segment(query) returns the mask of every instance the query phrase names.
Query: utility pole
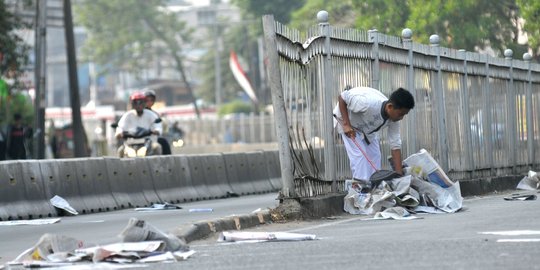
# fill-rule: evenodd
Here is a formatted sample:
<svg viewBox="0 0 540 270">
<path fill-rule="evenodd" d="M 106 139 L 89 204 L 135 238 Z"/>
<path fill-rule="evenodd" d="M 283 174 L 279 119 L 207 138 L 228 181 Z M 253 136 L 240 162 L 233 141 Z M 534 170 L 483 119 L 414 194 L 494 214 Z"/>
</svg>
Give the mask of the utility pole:
<svg viewBox="0 0 540 270">
<path fill-rule="evenodd" d="M 88 156 L 86 142 L 87 144 L 86 135 L 82 123 L 82 119 L 80 109 L 80 99 L 77 72 L 77 64 L 73 28 L 71 5 L 71 0 L 63 0 L 64 17 L 64 21 L 68 67 L 69 81 L 70 95 L 70 99 L 72 114 L 72 122 L 74 146 L 74 153 L 75 157 L 84 157 Z"/>
<path fill-rule="evenodd" d="M 46 40 L 47 18 L 47 0 L 38 0 L 36 7 L 37 9 L 36 14 L 37 18 L 36 45 L 36 66 L 35 79 L 36 83 L 34 104 L 35 110 L 35 121 L 34 126 L 36 142 L 34 145 L 34 157 L 37 159 L 45 159 L 45 122 L 46 92 L 46 53 L 47 45 Z"/>
</svg>

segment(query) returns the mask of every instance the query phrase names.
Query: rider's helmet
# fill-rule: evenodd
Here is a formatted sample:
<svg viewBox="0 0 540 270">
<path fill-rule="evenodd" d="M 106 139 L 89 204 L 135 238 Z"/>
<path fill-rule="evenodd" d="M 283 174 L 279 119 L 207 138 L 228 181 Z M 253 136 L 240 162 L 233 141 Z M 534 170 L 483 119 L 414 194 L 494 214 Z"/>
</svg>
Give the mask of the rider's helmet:
<svg viewBox="0 0 540 270">
<path fill-rule="evenodd" d="M 130 95 L 130 101 L 132 102 L 138 100 L 143 100 L 144 102 L 145 98 L 145 95 L 143 93 L 139 92 L 135 92 Z"/>
<path fill-rule="evenodd" d="M 156 98 L 156 94 L 154 90 L 152 89 L 145 89 L 144 94 L 147 97 L 153 97 L 154 99 Z"/>
<path fill-rule="evenodd" d="M 145 95 L 141 92 L 135 92 L 130 95 L 130 101 L 133 107 L 137 106 L 135 105 L 145 104 Z"/>
</svg>

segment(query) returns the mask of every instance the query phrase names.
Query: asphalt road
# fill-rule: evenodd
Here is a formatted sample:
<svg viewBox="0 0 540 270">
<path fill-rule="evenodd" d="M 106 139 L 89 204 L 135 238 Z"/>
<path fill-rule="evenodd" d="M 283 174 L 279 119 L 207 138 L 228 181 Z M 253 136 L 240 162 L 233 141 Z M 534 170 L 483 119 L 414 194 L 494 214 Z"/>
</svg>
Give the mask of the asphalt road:
<svg viewBox="0 0 540 270">
<path fill-rule="evenodd" d="M 465 200 L 466 210 L 453 214 L 424 214 L 418 215 L 421 219 L 407 221 L 387 220 L 369 220 L 361 216 L 344 215 L 332 220 L 322 220 L 265 226 L 255 229 L 261 231 L 284 231 L 313 234 L 318 236 L 320 240 L 296 242 L 276 242 L 241 244 L 219 244 L 213 239 L 193 243 L 191 248 L 197 251 L 194 257 L 178 264 L 184 269 L 378 269 L 540 269 L 540 201 L 505 201 L 502 194 L 493 196 L 469 198 Z M 507 231 L 518 233 L 517 235 L 484 234 L 490 232 L 505 232 Z M 519 234 L 518 231 L 530 231 L 531 235 Z M 168 269 L 179 269 L 172 266 Z"/>
<path fill-rule="evenodd" d="M 177 204 L 184 209 L 148 212 L 140 212 L 133 209 L 128 209 L 117 211 L 74 216 L 68 216 L 62 217 L 59 223 L 44 225 L 38 225 L 0 226 L 0 265 L 10 261 L 25 250 L 33 246 L 43 234 L 48 233 L 70 236 L 88 243 L 105 244 L 119 242 L 118 234 L 127 226 L 128 220 L 132 217 L 144 220 L 161 230 L 166 232 L 178 228 L 186 228 L 198 221 L 215 219 L 237 214 L 247 214 L 259 208 L 263 209 L 272 208 L 278 205 L 277 194 L 271 193 L 262 195 L 255 195 L 224 199 L 193 202 Z M 190 213 L 189 209 L 195 208 L 212 208 L 213 212 L 198 212 Z"/>
<path fill-rule="evenodd" d="M 312 241 L 252 243 L 217 243 L 217 235 L 207 239 L 190 243 L 191 248 L 197 252 L 186 261 L 169 264 L 152 264 L 143 269 L 211 269 L 215 270 L 228 269 L 528 269 L 540 269 L 540 220 L 538 216 L 540 204 L 539 200 L 529 201 L 505 201 L 502 194 L 483 197 L 467 198 L 464 202 L 465 210 L 454 214 L 419 214 L 420 219 L 407 221 L 387 220 L 370 220 L 364 216 L 341 215 L 330 219 L 267 225 L 248 230 L 257 231 L 282 231 L 315 234 L 320 239 Z M 504 235 L 500 233 L 509 231 L 518 235 Z M 224 206 L 234 200 L 222 200 Z M 248 198 L 236 198 L 238 202 Z M 529 231 L 528 235 L 524 234 L 519 231 Z M 484 234 L 493 231 L 497 234 Z"/>
</svg>

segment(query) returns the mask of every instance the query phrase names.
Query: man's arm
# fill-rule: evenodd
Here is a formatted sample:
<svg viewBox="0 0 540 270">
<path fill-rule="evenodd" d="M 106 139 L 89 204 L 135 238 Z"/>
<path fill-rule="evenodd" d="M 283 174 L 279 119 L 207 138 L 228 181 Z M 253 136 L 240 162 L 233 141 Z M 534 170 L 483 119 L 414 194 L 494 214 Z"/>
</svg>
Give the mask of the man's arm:
<svg viewBox="0 0 540 270">
<path fill-rule="evenodd" d="M 347 104 L 346 103 L 341 96 L 342 95 L 339 95 L 338 100 L 339 108 L 342 118 L 341 124 L 343 129 L 344 134 L 350 138 L 355 138 L 356 133 L 352 127 L 350 123 Z"/>
<path fill-rule="evenodd" d="M 394 169 L 395 167 L 395 172 L 396 172 L 401 175 L 403 175 L 403 171 L 402 169 L 403 167 L 401 153 L 401 149 L 393 149 L 392 151 L 391 149 L 391 153 L 393 164 Z"/>
</svg>

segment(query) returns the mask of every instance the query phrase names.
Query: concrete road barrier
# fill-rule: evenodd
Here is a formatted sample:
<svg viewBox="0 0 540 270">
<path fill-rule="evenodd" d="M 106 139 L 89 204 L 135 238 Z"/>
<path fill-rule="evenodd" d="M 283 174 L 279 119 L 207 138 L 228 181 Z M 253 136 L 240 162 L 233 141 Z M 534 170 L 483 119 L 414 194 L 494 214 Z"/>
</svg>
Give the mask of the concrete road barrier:
<svg viewBox="0 0 540 270">
<path fill-rule="evenodd" d="M 39 160 L 38 162 L 43 180 L 45 193 L 48 199 L 52 198 L 56 195 L 61 197 L 67 201 L 70 205 L 73 208 L 80 213 L 90 213 L 89 208 L 81 198 L 82 194 L 79 188 L 77 177 L 76 161 L 72 159 L 63 159 L 61 160 Z M 30 161 L 29 165 L 35 166 L 36 163 Z"/>
<path fill-rule="evenodd" d="M 243 153 L 224 153 L 223 157 L 226 169 L 227 178 L 233 192 L 240 195 L 245 195 L 258 193 L 256 189 L 250 178 L 249 179 L 250 175 L 248 170 L 249 166 L 246 155 Z"/>
<path fill-rule="evenodd" d="M 75 164 L 78 182 L 81 193 L 81 198 L 85 203 L 91 213 L 117 210 L 119 207 L 112 194 L 108 176 L 107 167 L 104 158 L 80 158 L 75 160 Z"/>
<path fill-rule="evenodd" d="M 112 194 L 120 209 L 136 207 L 148 207 L 150 204 L 143 193 L 143 184 L 140 182 L 142 178 L 134 175 L 139 172 L 135 167 L 140 164 L 134 159 L 104 158 L 107 168 L 107 175 L 110 185 Z"/>
<path fill-rule="evenodd" d="M 162 203 L 168 202 L 169 203 L 178 203 L 197 199 L 197 192 L 190 193 L 192 187 L 187 187 L 185 182 L 181 179 L 187 175 L 181 171 L 186 169 L 186 166 L 178 164 L 177 161 L 181 161 L 180 159 L 176 159 L 169 156 L 152 156 L 146 158 L 155 190 Z"/>
<path fill-rule="evenodd" d="M 22 175 L 25 185 L 27 199 L 27 203 L 32 205 L 33 214 L 32 218 L 40 218 L 56 216 L 57 214 L 57 210 L 50 202 L 51 197 L 48 197 L 45 190 L 45 180 L 41 173 L 40 165 L 38 162 L 30 160 L 20 160 L 19 162 L 21 166 Z"/>
<path fill-rule="evenodd" d="M 203 199 L 215 199 L 224 197 L 232 190 L 228 183 L 225 165 L 221 154 L 207 154 L 205 155 L 191 155 L 187 157 L 191 172 L 192 183 L 197 190 L 199 195 L 203 195 Z"/>
<path fill-rule="evenodd" d="M 45 196 L 41 177 L 39 171 L 39 164 L 33 168 L 26 170 L 28 171 L 37 168 L 38 174 L 30 177 L 30 174 L 24 174 L 23 166 L 29 164 L 17 161 L 4 161 L 0 170 L 0 196 L 1 200 L 0 209 L 0 220 L 4 221 L 8 220 L 29 219 L 55 216 L 56 212 L 50 204 Z"/>
<path fill-rule="evenodd" d="M 269 180 L 274 190 L 279 190 L 281 189 L 283 185 L 281 175 L 281 170 L 279 158 L 279 153 L 276 149 L 276 151 L 265 151 L 263 152 L 264 158 L 266 162 L 266 166 L 265 166 L 268 172 L 268 174 Z"/>
<path fill-rule="evenodd" d="M 258 193 L 264 193 L 271 192 L 277 190 L 271 185 L 270 179 L 267 168 L 268 163 L 265 158 L 263 151 L 246 152 L 246 156 L 248 163 L 249 178 Z"/>
</svg>

